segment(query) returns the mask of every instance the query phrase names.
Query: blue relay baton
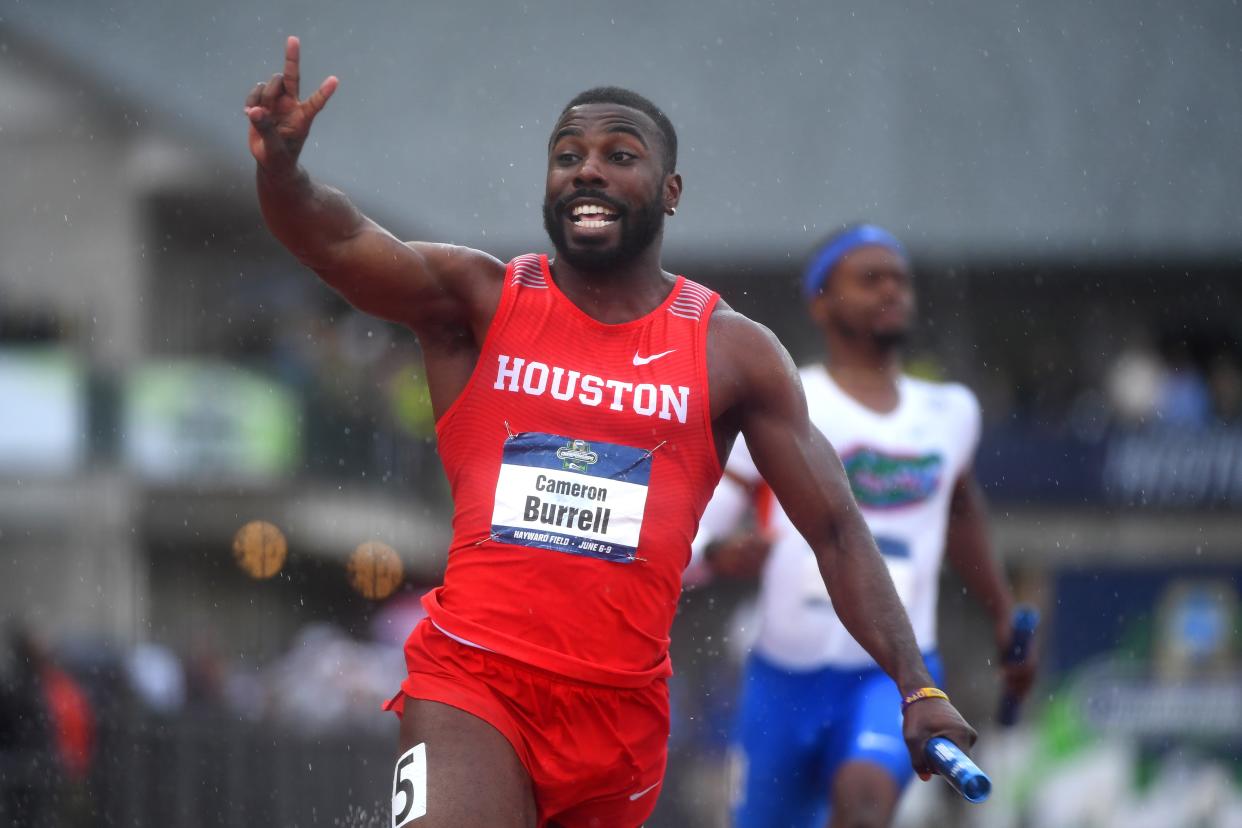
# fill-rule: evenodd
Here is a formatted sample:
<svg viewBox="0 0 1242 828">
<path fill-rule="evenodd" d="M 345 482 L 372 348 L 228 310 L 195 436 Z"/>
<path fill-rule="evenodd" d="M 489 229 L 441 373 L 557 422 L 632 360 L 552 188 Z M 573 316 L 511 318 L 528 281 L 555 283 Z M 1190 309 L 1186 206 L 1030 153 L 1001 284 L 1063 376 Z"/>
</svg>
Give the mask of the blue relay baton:
<svg viewBox="0 0 1242 828">
<path fill-rule="evenodd" d="M 961 796 L 971 803 L 981 803 L 989 797 L 992 785 L 990 778 L 953 742 L 943 737 L 934 737 L 926 743 L 925 754 L 929 762 Z"/>
<path fill-rule="evenodd" d="M 1026 660 L 1031 650 L 1031 646 L 1040 618 L 1038 610 L 1026 605 L 1021 605 L 1015 610 L 1012 625 L 1012 635 L 1009 646 L 1002 658 L 1005 664 L 1021 664 Z M 1010 727 L 1016 723 L 1020 707 L 1020 699 L 1009 693 L 1004 693 L 1000 701 L 997 716 L 998 723 L 1003 727 Z"/>
</svg>

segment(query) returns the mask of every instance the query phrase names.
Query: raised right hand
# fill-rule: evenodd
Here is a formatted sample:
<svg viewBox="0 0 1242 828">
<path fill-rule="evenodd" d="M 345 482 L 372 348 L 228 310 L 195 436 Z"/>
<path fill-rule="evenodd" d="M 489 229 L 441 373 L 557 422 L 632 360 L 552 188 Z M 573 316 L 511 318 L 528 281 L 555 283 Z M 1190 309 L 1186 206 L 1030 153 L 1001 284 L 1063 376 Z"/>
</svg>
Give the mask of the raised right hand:
<svg viewBox="0 0 1242 828">
<path fill-rule="evenodd" d="M 285 173 L 294 169 L 314 118 L 323 108 L 338 86 L 339 80 L 334 76 L 329 76 L 309 98 L 299 101 L 299 73 L 300 44 L 297 37 L 289 36 L 286 45 L 284 71 L 276 74 L 266 83 L 260 83 L 247 95 L 244 111 L 249 120 L 249 148 L 257 163 L 265 170 L 272 173 Z"/>
</svg>

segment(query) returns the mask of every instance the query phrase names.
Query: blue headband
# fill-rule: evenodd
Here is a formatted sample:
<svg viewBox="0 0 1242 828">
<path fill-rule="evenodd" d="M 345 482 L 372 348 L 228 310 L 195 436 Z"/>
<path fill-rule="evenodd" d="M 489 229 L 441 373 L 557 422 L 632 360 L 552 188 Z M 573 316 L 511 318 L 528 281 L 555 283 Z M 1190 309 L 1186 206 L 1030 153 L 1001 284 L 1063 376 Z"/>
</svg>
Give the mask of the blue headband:
<svg viewBox="0 0 1242 828">
<path fill-rule="evenodd" d="M 814 257 L 804 272 L 803 281 L 804 295 L 808 298 L 813 297 L 821 291 L 833 269 L 845 255 L 860 247 L 869 246 L 884 246 L 906 259 L 906 252 L 900 241 L 889 232 L 875 225 L 863 224 L 852 228 L 838 236 Z"/>
</svg>

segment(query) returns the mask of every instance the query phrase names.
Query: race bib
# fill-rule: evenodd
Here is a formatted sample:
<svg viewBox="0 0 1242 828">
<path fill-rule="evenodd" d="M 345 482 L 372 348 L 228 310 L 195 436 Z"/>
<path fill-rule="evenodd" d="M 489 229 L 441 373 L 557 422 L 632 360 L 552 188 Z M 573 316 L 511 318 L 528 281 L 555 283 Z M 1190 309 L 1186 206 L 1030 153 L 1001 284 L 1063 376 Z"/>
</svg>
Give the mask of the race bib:
<svg viewBox="0 0 1242 828">
<path fill-rule="evenodd" d="M 501 542 L 591 557 L 619 563 L 632 563 L 635 557 L 642 527 L 652 462 L 649 450 L 527 431 L 506 439 L 496 490 L 492 520 L 492 538 Z"/>
</svg>

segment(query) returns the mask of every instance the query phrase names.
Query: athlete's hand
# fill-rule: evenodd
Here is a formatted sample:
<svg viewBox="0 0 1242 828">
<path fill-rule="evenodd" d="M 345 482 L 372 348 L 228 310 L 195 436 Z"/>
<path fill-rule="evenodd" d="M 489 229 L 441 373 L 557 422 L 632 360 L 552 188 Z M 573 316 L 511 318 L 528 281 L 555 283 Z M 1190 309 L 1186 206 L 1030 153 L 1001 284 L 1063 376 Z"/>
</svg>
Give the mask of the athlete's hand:
<svg viewBox="0 0 1242 828">
<path fill-rule="evenodd" d="M 1036 647 L 1036 641 L 1032 641 L 1028 647 L 1025 659 L 1018 663 L 1007 662 L 1006 656 L 1013 638 L 1012 613 L 1008 613 L 1002 623 L 998 624 L 995 631 L 998 663 L 1001 675 L 1002 692 L 1020 701 L 1024 699 L 1033 685 L 1038 667 L 1038 653 Z"/>
<path fill-rule="evenodd" d="M 968 753 L 977 738 L 977 733 L 948 701 L 931 698 L 917 701 L 907 707 L 904 715 L 903 734 L 914 769 L 923 780 L 928 780 L 935 771 L 928 761 L 925 752 L 927 741 L 938 736 L 946 738 Z"/>
<path fill-rule="evenodd" d="M 313 119 L 323 108 L 338 86 L 338 78 L 329 76 L 310 97 L 299 101 L 299 73 L 300 44 L 298 38 L 291 36 L 287 39 L 283 72 L 275 74 L 267 83 L 258 83 L 246 98 L 244 112 L 249 120 L 249 149 L 259 165 L 266 171 L 279 174 L 289 172 L 296 168 L 297 160 L 308 134 Z"/>
<path fill-rule="evenodd" d="M 751 531 L 736 533 L 721 541 L 711 544 L 705 551 L 704 555 L 714 575 L 737 580 L 752 580 L 758 577 L 769 554 L 771 542 L 767 536 Z"/>
</svg>

